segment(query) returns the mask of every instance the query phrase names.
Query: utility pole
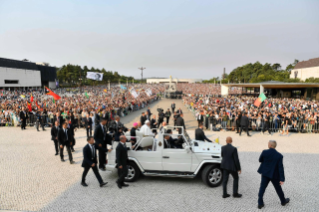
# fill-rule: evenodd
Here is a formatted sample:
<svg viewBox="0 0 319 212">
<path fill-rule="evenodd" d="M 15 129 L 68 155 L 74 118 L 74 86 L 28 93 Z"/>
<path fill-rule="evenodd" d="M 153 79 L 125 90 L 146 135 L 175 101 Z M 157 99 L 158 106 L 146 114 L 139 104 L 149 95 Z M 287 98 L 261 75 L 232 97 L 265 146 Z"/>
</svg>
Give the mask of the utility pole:
<svg viewBox="0 0 319 212">
<path fill-rule="evenodd" d="M 141 84 L 143 80 L 143 70 L 147 69 L 145 68 L 147 67 L 139 67 L 138 69 L 142 70 L 141 71 Z"/>
</svg>

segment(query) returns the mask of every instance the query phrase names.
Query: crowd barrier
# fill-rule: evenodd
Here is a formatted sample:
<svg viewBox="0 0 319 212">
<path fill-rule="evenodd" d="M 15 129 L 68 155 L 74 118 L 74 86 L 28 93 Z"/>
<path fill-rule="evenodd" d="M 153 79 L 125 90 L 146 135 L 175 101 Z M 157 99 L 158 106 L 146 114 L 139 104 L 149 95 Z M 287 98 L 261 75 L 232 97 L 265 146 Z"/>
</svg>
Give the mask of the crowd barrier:
<svg viewBox="0 0 319 212">
<path fill-rule="evenodd" d="M 315 133 L 319 132 L 319 123 L 313 123 L 302 121 L 296 120 L 291 123 L 287 125 L 282 122 L 284 120 L 278 119 L 274 122 L 273 117 L 268 123 L 262 119 L 260 120 L 252 118 L 249 118 L 249 124 L 248 129 L 251 131 L 268 131 L 268 127 L 272 133 L 277 132 L 282 132 L 284 128 L 288 127 L 287 128 L 289 132 L 299 132 L 310 133 L 314 132 Z M 215 119 L 211 119 L 209 116 L 205 116 L 203 121 L 204 129 L 214 131 L 218 131 L 222 130 L 227 131 L 233 131 L 237 130 L 235 117 L 228 118 L 228 120 L 223 121 L 222 118 Z M 194 116 L 197 121 L 197 110 L 189 105 L 185 105 Z"/>
</svg>

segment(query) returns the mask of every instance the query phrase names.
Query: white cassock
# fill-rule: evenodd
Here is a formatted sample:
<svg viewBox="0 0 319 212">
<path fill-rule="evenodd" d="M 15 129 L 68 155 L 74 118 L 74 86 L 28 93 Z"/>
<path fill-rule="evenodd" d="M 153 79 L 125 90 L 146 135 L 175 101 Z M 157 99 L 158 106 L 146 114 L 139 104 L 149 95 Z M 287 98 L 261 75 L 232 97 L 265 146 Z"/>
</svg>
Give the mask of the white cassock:
<svg viewBox="0 0 319 212">
<path fill-rule="evenodd" d="M 153 134 L 149 126 L 145 124 L 141 127 L 140 131 L 143 135 L 148 136 L 149 135 L 153 135 Z"/>
</svg>

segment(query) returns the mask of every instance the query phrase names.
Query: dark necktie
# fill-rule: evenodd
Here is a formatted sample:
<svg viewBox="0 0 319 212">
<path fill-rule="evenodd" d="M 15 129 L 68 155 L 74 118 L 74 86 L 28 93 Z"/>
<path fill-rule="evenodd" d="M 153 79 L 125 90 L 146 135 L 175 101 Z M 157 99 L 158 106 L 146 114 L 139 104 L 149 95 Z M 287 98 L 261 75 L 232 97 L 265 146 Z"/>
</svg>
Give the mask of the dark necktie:
<svg viewBox="0 0 319 212">
<path fill-rule="evenodd" d="M 95 156 L 95 149 L 93 144 L 92 146 L 92 157 L 94 160 Z"/>
<path fill-rule="evenodd" d="M 68 140 L 67 130 L 65 128 L 65 132 L 66 138 Z"/>
</svg>

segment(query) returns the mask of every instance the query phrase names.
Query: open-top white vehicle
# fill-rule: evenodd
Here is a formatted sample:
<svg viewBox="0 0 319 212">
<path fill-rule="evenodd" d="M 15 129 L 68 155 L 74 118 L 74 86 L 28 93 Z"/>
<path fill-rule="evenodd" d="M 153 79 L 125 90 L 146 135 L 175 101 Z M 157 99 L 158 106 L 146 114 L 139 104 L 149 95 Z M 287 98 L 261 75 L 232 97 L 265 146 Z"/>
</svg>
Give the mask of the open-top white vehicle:
<svg viewBox="0 0 319 212">
<path fill-rule="evenodd" d="M 222 182 L 223 175 L 220 167 L 221 159 L 221 144 L 194 140 L 192 140 L 184 134 L 184 129 L 182 129 L 182 134 L 178 135 L 170 135 L 173 137 L 182 136 L 183 140 L 182 149 L 170 148 L 166 148 L 164 136 L 170 134 L 164 134 L 163 132 L 159 132 L 156 138 L 143 136 L 140 132 L 136 131 L 136 135 L 137 141 L 136 145 L 142 148 L 144 150 L 132 150 L 130 141 L 126 144 L 131 150 L 128 150 L 128 158 L 129 162 L 128 169 L 128 174 L 125 180 L 129 182 L 132 182 L 138 179 L 141 174 L 145 176 L 179 177 L 188 178 L 194 178 L 198 175 L 200 175 L 204 183 L 211 187 L 218 187 Z M 120 142 L 114 141 L 112 146 L 113 150 L 108 155 L 108 163 L 106 166 L 107 169 L 113 171 L 116 169 L 116 148 L 119 143 Z M 130 140 L 129 131 L 126 135 L 127 139 Z"/>
</svg>

